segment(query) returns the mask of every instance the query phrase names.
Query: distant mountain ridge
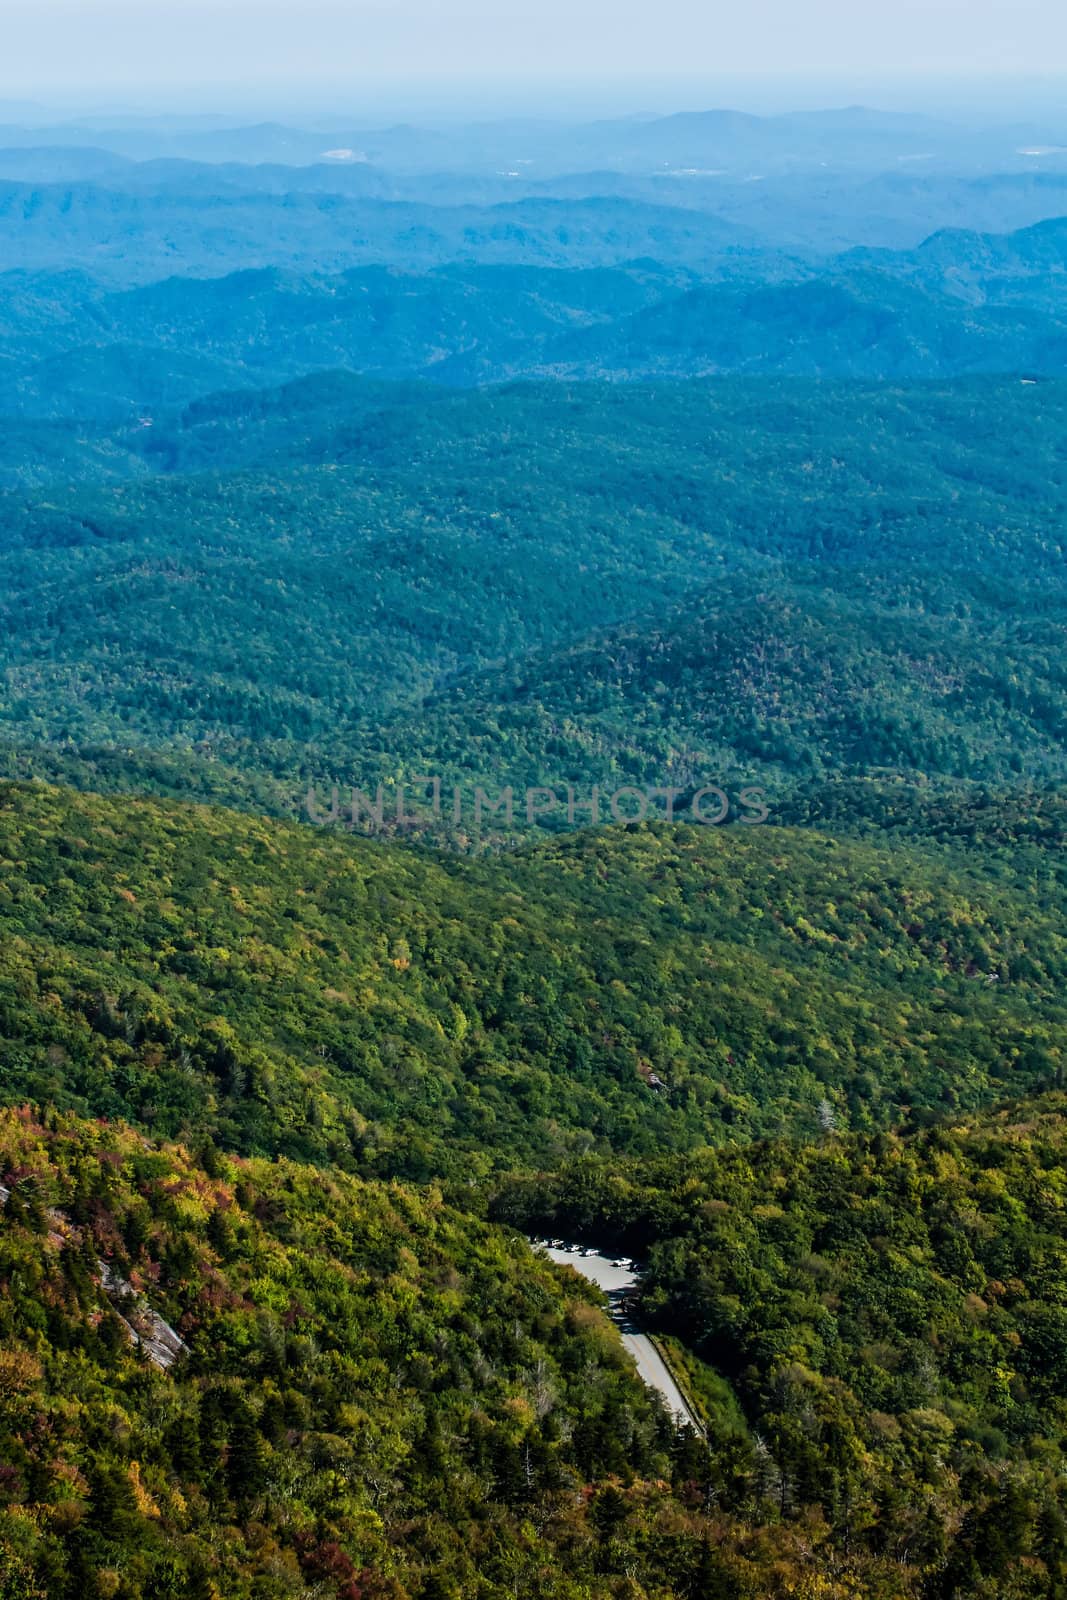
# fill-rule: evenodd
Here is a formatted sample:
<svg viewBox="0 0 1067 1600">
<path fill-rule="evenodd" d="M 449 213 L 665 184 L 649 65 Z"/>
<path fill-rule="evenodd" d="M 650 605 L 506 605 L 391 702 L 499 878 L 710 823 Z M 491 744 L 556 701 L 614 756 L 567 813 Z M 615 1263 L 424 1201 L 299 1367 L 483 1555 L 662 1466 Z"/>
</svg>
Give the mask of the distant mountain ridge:
<svg viewBox="0 0 1067 1600">
<path fill-rule="evenodd" d="M 1020 157 L 1024 148 L 1043 148 L 1063 142 L 1064 128 L 1038 124 L 969 126 L 925 115 L 852 106 L 763 116 L 726 108 L 591 121 L 519 118 L 437 126 L 340 124 L 311 128 L 268 122 L 241 127 L 234 119 L 213 126 L 151 122 L 122 126 L 104 119 L 0 126 L 0 145 L 39 147 L 46 144 L 91 146 L 133 159 L 173 158 L 216 162 L 280 162 L 295 166 L 313 163 L 332 149 L 395 171 L 413 173 L 444 169 L 482 171 L 533 163 L 554 177 L 596 166 L 623 171 L 653 170 L 665 164 L 684 166 L 753 162 L 792 170 L 824 164 L 844 168 L 888 166 L 911 160 L 953 161 L 977 167 Z"/>
<path fill-rule="evenodd" d="M 488 211 L 494 225 L 478 235 L 491 256 L 516 256 L 514 262 L 455 262 L 417 271 L 384 262 L 338 273 L 265 266 L 208 278 L 174 277 L 119 291 L 80 272 L 15 271 L 0 275 L 0 415 L 96 419 L 110 423 L 183 405 L 217 390 L 265 387 L 319 370 L 345 369 L 391 380 L 417 378 L 460 387 L 539 377 L 622 380 L 741 373 L 897 380 L 998 372 L 1054 376 L 1067 370 L 1067 220 L 1056 218 L 1006 236 L 945 230 L 910 252 L 850 251 L 825 264 L 729 244 L 698 258 L 692 252 L 706 221 L 695 213 L 635 211 L 624 202 L 598 199 L 577 207 L 532 202 Z M 680 217 L 689 261 L 624 258 L 630 249 L 670 247 Z M 296 205 L 273 199 L 284 216 L 331 216 L 330 204 L 304 195 Z M 524 257 L 586 255 L 623 263 L 569 267 Z M 409 235 L 415 254 L 445 239 L 446 225 L 436 213 L 436 233 Z M 410 208 L 378 207 L 398 238 L 413 216 Z"/>
<path fill-rule="evenodd" d="M 619 171 L 593 160 L 586 169 L 550 174 L 535 163 L 456 171 L 442 165 L 410 174 L 371 161 L 312 158 L 309 165 L 293 166 L 275 160 L 211 162 L 165 157 L 136 161 L 87 145 L 3 147 L 0 129 L 0 180 L 31 185 L 96 183 L 112 191 L 137 197 L 177 189 L 189 196 L 328 195 L 349 199 L 450 207 L 484 207 L 521 200 L 584 200 L 600 197 L 700 212 L 744 228 L 774 248 L 827 255 L 851 248 L 912 249 L 938 228 L 955 227 L 981 232 L 1008 232 L 1067 212 L 1067 160 L 1046 155 L 969 168 L 918 161 L 855 169 L 817 164 L 809 169 L 755 173 L 749 165 L 726 167 L 656 165 L 646 171 Z"/>
<path fill-rule="evenodd" d="M 439 207 L 321 193 L 244 192 L 224 185 L 208 195 L 167 184 L 147 192 L 121 190 L 93 182 L 36 185 L 0 182 L 0 257 L 10 269 L 62 270 L 91 261 L 94 275 L 117 286 L 151 282 L 170 273 L 223 275 L 238 265 L 329 272 L 374 263 L 419 271 L 452 261 L 559 266 L 611 266 L 639 257 L 660 258 L 699 269 L 723 252 L 759 245 L 758 235 L 705 213 L 607 197 L 517 200 L 489 207 Z"/>
<path fill-rule="evenodd" d="M 0 577 L 0 1600 L 1067 1600 L 1067 150 L 1053 128 L 979 127 L 855 108 L 766 118 L 731 112 L 359 131 L 359 115 L 309 128 L 182 115 L 26 123 L 0 151 Z M 617 1318 L 569 1261 L 613 1257 Z M 664 1408 L 622 1327 L 668 1368 Z"/>
</svg>

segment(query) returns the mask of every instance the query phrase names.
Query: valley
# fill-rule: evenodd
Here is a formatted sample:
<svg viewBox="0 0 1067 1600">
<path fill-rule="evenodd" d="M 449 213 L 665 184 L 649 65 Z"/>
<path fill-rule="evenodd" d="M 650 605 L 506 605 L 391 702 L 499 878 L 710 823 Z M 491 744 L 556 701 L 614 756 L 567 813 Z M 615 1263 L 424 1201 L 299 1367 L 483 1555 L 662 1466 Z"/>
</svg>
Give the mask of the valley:
<svg viewBox="0 0 1067 1600">
<path fill-rule="evenodd" d="M 0 104 L 0 1598 L 15 1600 L 1066 1600 L 1067 1566 L 1067 136 L 1057 104 L 1034 87 L 1006 114 L 860 107 L 618 110 L 374 118 L 375 97 L 263 115 Z M 167 10 L 128 12 L 130 41 Z"/>
</svg>

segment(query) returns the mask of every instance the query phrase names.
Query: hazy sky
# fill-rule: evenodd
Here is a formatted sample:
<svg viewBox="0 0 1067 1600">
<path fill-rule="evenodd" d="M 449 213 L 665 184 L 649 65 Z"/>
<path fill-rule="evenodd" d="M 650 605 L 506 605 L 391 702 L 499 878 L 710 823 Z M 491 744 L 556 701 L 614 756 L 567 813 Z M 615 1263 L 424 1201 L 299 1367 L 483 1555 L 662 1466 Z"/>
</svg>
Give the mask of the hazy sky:
<svg viewBox="0 0 1067 1600">
<path fill-rule="evenodd" d="M 634 80 L 723 80 L 735 75 L 815 74 L 823 78 L 888 74 L 1057 74 L 1067 71 L 1067 5 L 1058 0 L 731 0 L 444 0 L 141 0 L 0 0 L 0 95 L 28 98 L 55 92 L 127 92 L 141 100 L 156 87 L 191 89 L 238 84 L 375 83 Z"/>
</svg>

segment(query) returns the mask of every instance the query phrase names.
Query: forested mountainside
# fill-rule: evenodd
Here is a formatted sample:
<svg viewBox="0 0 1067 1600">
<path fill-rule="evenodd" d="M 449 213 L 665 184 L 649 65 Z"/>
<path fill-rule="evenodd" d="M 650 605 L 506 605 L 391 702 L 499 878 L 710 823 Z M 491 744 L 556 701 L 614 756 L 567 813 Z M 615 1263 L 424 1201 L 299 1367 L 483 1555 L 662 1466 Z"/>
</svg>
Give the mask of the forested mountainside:
<svg viewBox="0 0 1067 1600">
<path fill-rule="evenodd" d="M 768 118 L 718 112 L 585 123 L 303 128 L 209 117 L 0 129 L 0 1600 L 1067 1600 L 1067 564 L 1067 145 L 1034 105 L 1023 122 L 974 128 L 856 109 Z M 614 1305 L 566 1265 L 562 1243 L 608 1252 L 628 1289 Z"/>
<path fill-rule="evenodd" d="M 213 1600 L 316 1595 L 338 1600 L 500 1600 L 519 1591 L 557 1600 L 760 1600 L 969 1595 L 1028 1600 L 1064 1592 L 1062 1445 L 1064 1112 L 1053 1101 L 1026 1113 L 870 1145 L 826 1134 L 821 1145 L 765 1146 L 610 1176 L 587 1163 L 571 1178 L 498 1197 L 497 1208 L 625 1237 L 650 1249 L 647 1305 L 720 1368 L 686 1357 L 689 1391 L 709 1423 L 709 1443 L 678 1435 L 627 1367 L 613 1331 L 580 1279 L 538 1260 L 514 1234 L 449 1209 L 433 1189 L 417 1193 L 288 1164 L 162 1145 L 121 1127 L 26 1111 L 0 1114 L 0 1278 L 0 1577 L 8 1600 L 85 1594 Z M 161 1371 L 138 1342 L 150 1317 L 169 1319 L 184 1347 L 176 1366 Z"/>
<path fill-rule="evenodd" d="M 373 1175 L 462 1179 L 522 1160 L 548 1166 L 585 1149 L 645 1155 L 785 1130 L 814 1137 L 828 1108 L 843 1126 L 878 1129 L 1057 1085 L 1065 1066 L 1063 825 L 1049 840 L 972 854 L 959 847 L 885 846 L 766 826 L 722 830 L 653 824 L 588 832 L 483 860 L 436 854 L 208 809 L 7 785 L 0 817 L 4 1095 L 127 1120 L 194 1143 L 209 1134 L 244 1154 L 282 1153 Z"/>
<path fill-rule="evenodd" d="M 900 1562 L 900 1594 L 910 1593 L 909 1569 L 926 1567 L 921 1593 L 932 1596 L 1012 1594 L 1017 1583 L 1051 1595 L 1062 1591 L 1064 1532 L 1049 1441 L 1060 1434 L 1067 1377 L 1064 1311 L 1065 1102 L 1060 1095 L 964 1123 L 947 1123 L 905 1136 L 841 1137 L 828 1118 L 820 1140 L 740 1146 L 635 1165 L 584 1159 L 561 1174 L 509 1181 L 495 1199 L 495 1216 L 637 1252 L 647 1262 L 641 1303 L 646 1317 L 682 1339 L 726 1381 L 703 1387 L 713 1438 L 730 1432 L 740 1400 L 768 1489 L 784 1509 L 818 1503 L 850 1548 L 874 1548 Z"/>
<path fill-rule="evenodd" d="M 528 202 L 489 213 L 495 250 L 487 255 L 464 220 L 454 256 L 432 250 L 426 240 L 452 213 L 435 206 L 418 226 L 398 204 L 382 207 L 390 228 L 411 242 L 407 255 L 391 240 L 356 267 L 319 250 L 278 263 L 246 249 L 212 276 L 211 264 L 161 261 L 149 282 L 127 289 L 109 284 L 99 250 L 91 250 L 92 276 L 71 236 L 70 196 L 55 199 L 62 257 L 15 269 L 19 257 L 6 249 L 0 283 L 0 325 L 6 336 L 0 371 L 0 409 L 10 416 L 127 422 L 226 388 L 265 386 L 330 368 L 458 386 L 540 377 L 627 380 L 740 373 L 882 380 L 931 379 L 999 372 L 1063 376 L 1067 339 L 1061 290 L 1067 263 L 1067 223 L 1055 218 L 1006 236 L 943 228 L 913 250 L 853 250 L 826 257 L 755 245 L 739 230 L 690 210 L 642 207 L 625 200 L 541 201 L 538 223 Z M 47 206 L 4 205 L 0 182 L 0 246 L 6 213 L 25 243 L 42 225 Z M 276 197 L 282 235 L 301 214 L 291 194 Z M 304 196 L 317 221 L 335 219 L 331 202 Z M 194 205 L 188 220 L 202 238 L 204 222 Z M 233 238 L 222 223 L 209 237 Z"/>
<path fill-rule="evenodd" d="M 853 843 L 789 829 L 620 828 L 473 862 L 215 810 L 8 786 L 0 819 L 0 1082 L 8 1104 L 56 1108 L 0 1115 L 0 1435 L 3 1447 L 0 1571 L 12 1597 L 74 1596 L 90 1581 L 116 1596 L 502 1596 L 516 1589 L 563 1597 L 1047 1596 L 1064 1585 L 1064 1476 L 1059 1443 L 1066 1113 L 1062 1101 L 1065 937 L 1062 840 L 1036 805 L 983 830 L 990 846 Z M 629 1370 L 593 1292 L 535 1260 L 503 1223 L 632 1251 L 644 1264 L 640 1315 L 663 1333 L 710 1440 L 679 1439 Z M 155 1317 L 182 1342 L 169 1368 L 137 1348 Z M 1020 1093 L 1036 1098 L 1011 1110 L 981 1110 Z"/>
<path fill-rule="evenodd" d="M 91 436 L 19 429 L 5 441 L 10 483 L 25 476 L 32 436 L 48 488 L 12 487 L 3 498 L 0 725 L 8 774 L 192 793 L 283 812 L 302 807 L 308 783 L 387 787 L 426 771 L 458 784 L 763 784 L 777 808 L 805 784 L 887 770 L 965 785 L 1048 787 L 1064 770 L 1064 388 L 1005 379 L 900 388 L 740 381 L 638 387 L 525 385 L 451 395 L 335 374 L 260 393 L 207 400 L 135 433 Z M 62 484 L 73 449 L 127 473 L 111 484 Z"/>
<path fill-rule="evenodd" d="M 7 1600 L 87 1593 L 207 1599 L 322 1595 L 352 1600 L 513 1594 L 517 1584 L 551 1597 L 608 1596 L 632 1549 L 647 1540 L 671 1546 L 681 1594 L 701 1567 L 703 1521 L 684 1488 L 685 1451 L 624 1358 L 592 1293 L 562 1282 L 519 1241 L 450 1210 L 436 1197 L 267 1160 L 249 1161 L 157 1145 L 130 1131 L 67 1118 L 0 1115 L 0 1164 L 10 1188 L 0 1225 L 0 1586 Z M 185 1347 L 175 1369 L 159 1371 L 135 1341 L 146 1308 L 171 1320 Z M 130 1292 L 107 1292 L 107 1268 Z"/>
</svg>

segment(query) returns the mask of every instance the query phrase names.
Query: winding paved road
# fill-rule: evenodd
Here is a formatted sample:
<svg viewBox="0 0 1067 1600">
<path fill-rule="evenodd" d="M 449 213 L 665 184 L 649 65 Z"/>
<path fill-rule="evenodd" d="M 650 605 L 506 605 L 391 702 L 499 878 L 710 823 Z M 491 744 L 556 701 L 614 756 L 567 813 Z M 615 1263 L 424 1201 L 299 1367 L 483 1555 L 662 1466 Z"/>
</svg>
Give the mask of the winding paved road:
<svg viewBox="0 0 1067 1600">
<path fill-rule="evenodd" d="M 620 1329 L 623 1344 L 634 1360 L 639 1374 L 645 1383 L 659 1392 L 671 1413 L 680 1424 L 691 1426 L 698 1434 L 704 1431 L 686 1403 L 665 1362 L 649 1337 L 633 1329 L 621 1305 L 623 1296 L 638 1284 L 638 1276 L 632 1269 L 617 1267 L 611 1259 L 598 1254 L 587 1254 L 577 1247 L 562 1249 L 541 1245 L 546 1255 L 557 1264 L 570 1266 L 605 1292 L 611 1303 L 613 1319 Z"/>
</svg>

